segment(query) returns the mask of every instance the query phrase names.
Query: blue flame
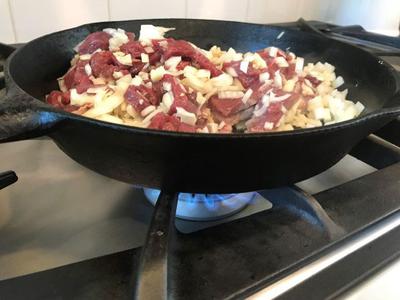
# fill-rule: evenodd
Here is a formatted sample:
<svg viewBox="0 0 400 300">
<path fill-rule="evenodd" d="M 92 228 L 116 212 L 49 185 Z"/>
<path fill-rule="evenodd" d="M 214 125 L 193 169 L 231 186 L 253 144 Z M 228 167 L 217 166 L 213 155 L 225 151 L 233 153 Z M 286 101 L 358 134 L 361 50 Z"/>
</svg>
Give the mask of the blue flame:
<svg viewBox="0 0 400 300">
<path fill-rule="evenodd" d="M 185 207 L 185 209 L 192 210 L 201 205 L 205 206 L 209 211 L 215 211 L 219 209 L 224 206 L 227 207 L 235 207 L 239 204 L 248 204 L 253 200 L 255 193 L 229 194 L 201 194 L 179 193 L 178 203 Z M 156 189 L 144 189 L 145 194 L 154 204 L 159 197 L 160 191 Z"/>
</svg>

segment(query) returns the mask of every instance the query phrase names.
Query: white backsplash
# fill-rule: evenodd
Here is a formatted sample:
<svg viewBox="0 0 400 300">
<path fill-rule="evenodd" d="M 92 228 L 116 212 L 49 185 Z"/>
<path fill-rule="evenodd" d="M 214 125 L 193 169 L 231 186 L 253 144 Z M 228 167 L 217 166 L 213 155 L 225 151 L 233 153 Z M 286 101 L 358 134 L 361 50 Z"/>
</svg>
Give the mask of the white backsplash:
<svg viewBox="0 0 400 300">
<path fill-rule="evenodd" d="M 339 0 L 334 2 L 327 0 L 222 0 L 86 0 L 42 0 L 38 1 L 24 0 L 0 0 L 0 42 L 8 43 L 28 41 L 41 35 L 83 24 L 98 21 L 155 18 L 161 18 L 165 17 L 219 19 L 263 23 L 293 21 L 301 17 L 308 19 L 316 19 L 341 24 L 361 24 L 367 29 L 397 36 L 400 19 L 400 0 L 392 0 L 375 1 L 369 0 Z"/>
</svg>

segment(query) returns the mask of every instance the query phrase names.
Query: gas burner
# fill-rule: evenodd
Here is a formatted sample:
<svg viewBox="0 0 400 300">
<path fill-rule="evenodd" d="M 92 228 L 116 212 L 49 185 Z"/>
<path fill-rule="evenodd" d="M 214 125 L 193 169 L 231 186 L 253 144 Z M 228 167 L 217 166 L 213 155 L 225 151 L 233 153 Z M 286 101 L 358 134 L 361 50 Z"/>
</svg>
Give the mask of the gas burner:
<svg viewBox="0 0 400 300">
<path fill-rule="evenodd" d="M 255 192 L 247 192 L 249 193 L 229 194 L 200 194 L 180 193 L 179 195 L 176 213 L 176 217 L 186 220 L 195 221 L 208 221 L 215 220 L 227 217 L 240 211 L 246 207 L 252 200 L 256 194 Z M 158 198 L 160 191 L 156 189 L 152 189 L 144 188 L 144 193 L 148 200 L 149 200 L 154 206 Z"/>
</svg>

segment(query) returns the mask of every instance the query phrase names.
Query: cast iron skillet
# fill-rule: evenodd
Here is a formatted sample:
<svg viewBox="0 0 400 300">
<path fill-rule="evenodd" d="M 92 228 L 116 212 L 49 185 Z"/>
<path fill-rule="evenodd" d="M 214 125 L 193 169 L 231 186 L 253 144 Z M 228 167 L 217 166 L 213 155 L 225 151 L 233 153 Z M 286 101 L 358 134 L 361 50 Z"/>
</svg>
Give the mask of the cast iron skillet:
<svg viewBox="0 0 400 300">
<path fill-rule="evenodd" d="M 141 20 L 90 24 L 48 35 L 34 40 L 12 54 L 7 63 L 5 72 L 8 91 L 6 98 L 0 100 L 0 143 L 49 135 L 65 153 L 83 165 L 101 174 L 130 183 L 163 189 L 156 206 L 146 243 L 142 250 L 142 258 L 136 285 L 136 297 L 142 299 L 166 299 L 168 295 L 167 282 L 168 233 L 173 227 L 178 192 L 226 193 L 248 191 L 289 184 L 308 178 L 330 167 L 339 160 L 364 137 L 378 129 L 400 114 L 399 87 L 394 69 L 378 58 L 358 48 L 318 35 L 276 27 L 242 23 L 200 20 L 169 19 L 165 20 Z M 225 48 L 232 47 L 240 51 L 251 51 L 273 45 L 283 49 L 288 49 L 305 58 L 309 62 L 320 61 L 333 63 L 337 68 L 337 73 L 344 77 L 351 99 L 362 101 L 367 109 L 363 116 L 350 121 L 319 128 L 277 133 L 214 135 L 167 132 L 121 126 L 86 118 L 55 109 L 43 102 L 44 96 L 51 90 L 57 88 L 56 78 L 64 74 L 73 55 L 73 47 L 91 32 L 108 27 L 118 27 L 137 33 L 141 25 L 145 23 L 177 28 L 170 36 L 188 40 L 204 48 L 217 44 Z M 277 38 L 283 30 L 283 37 Z"/>
<path fill-rule="evenodd" d="M 130 183 L 173 191 L 187 192 L 222 193 L 249 191 L 293 183 L 315 175 L 328 168 L 338 161 L 356 144 L 363 138 L 384 125 L 400 113 L 399 87 L 394 69 L 378 58 L 358 48 L 314 34 L 269 26 L 242 23 L 205 20 L 162 19 L 158 20 L 140 20 L 89 24 L 44 36 L 30 42 L 13 53 L 7 62 L 5 72 L 8 91 L 6 98 L 0 100 L 0 143 L 31 138 L 48 134 L 66 154 L 81 164 L 103 175 Z M 82 117 L 53 108 L 42 101 L 50 90 L 57 88 L 56 78 L 65 73 L 73 56 L 73 47 L 91 32 L 110 27 L 118 27 L 138 34 L 140 25 L 145 23 L 177 28 L 169 36 L 188 40 L 204 48 L 216 44 L 225 48 L 232 47 L 240 51 L 251 51 L 273 45 L 305 57 L 307 62 L 319 61 L 333 63 L 337 68 L 337 73 L 344 77 L 351 99 L 362 101 L 368 110 L 362 117 L 349 121 L 324 127 L 277 133 L 213 135 L 209 134 L 193 134 L 159 131 L 116 125 Z M 283 37 L 277 38 L 283 30 Z"/>
</svg>

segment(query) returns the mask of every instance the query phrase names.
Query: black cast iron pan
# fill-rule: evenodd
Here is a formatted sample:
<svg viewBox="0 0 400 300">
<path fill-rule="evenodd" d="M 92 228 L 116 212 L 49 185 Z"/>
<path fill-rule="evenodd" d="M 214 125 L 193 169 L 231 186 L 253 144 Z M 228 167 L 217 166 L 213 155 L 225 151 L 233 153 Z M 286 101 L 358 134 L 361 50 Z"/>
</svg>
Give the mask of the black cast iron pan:
<svg viewBox="0 0 400 300">
<path fill-rule="evenodd" d="M 395 72 L 390 66 L 376 57 L 356 47 L 315 34 L 268 26 L 242 23 L 204 20 L 166 19 L 162 20 L 139 20 L 90 24 L 44 36 L 30 42 L 13 53 L 8 60 L 5 69 L 7 96 L 0 101 L 0 143 L 31 138 L 48 134 L 66 154 L 81 164 L 101 174 L 130 183 L 172 191 L 189 192 L 224 193 L 248 191 L 289 184 L 308 178 L 325 170 L 342 158 L 349 150 L 363 138 L 384 125 L 400 114 L 400 100 Z M 65 73 L 73 56 L 73 48 L 91 32 L 110 27 L 118 27 L 138 33 L 140 25 L 145 23 L 177 28 L 169 36 L 188 40 L 204 48 L 216 44 L 225 48 L 232 47 L 240 51 L 251 51 L 273 45 L 283 49 L 289 49 L 309 62 L 319 61 L 331 63 L 337 67 L 337 73 L 344 77 L 351 99 L 362 101 L 367 109 L 363 116 L 353 120 L 324 127 L 277 133 L 215 135 L 207 134 L 193 134 L 158 131 L 117 125 L 82 117 L 53 108 L 42 101 L 50 90 L 57 88 L 56 78 Z M 286 32 L 278 39 L 282 31 Z"/>
</svg>

